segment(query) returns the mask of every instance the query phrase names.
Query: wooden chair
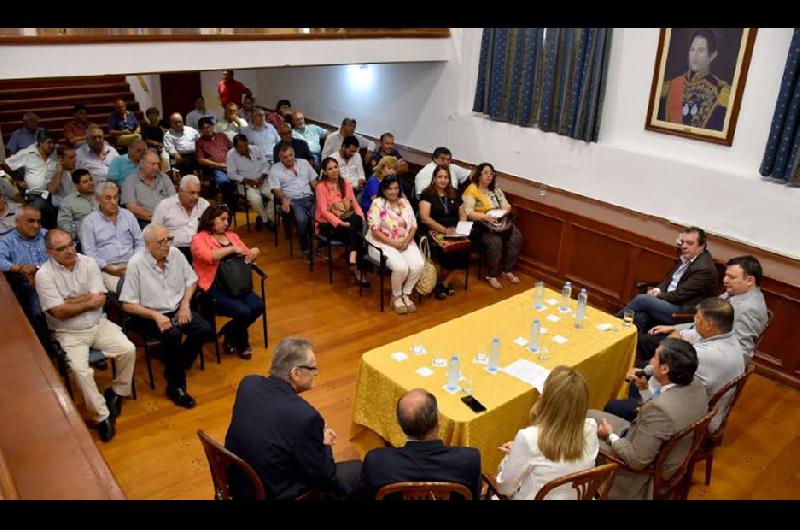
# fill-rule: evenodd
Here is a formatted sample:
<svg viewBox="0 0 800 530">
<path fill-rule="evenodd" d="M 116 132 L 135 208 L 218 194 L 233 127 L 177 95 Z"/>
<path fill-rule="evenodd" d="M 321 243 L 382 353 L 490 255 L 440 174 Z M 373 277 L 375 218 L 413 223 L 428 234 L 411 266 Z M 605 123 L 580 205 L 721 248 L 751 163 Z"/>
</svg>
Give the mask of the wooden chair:
<svg viewBox="0 0 800 530">
<path fill-rule="evenodd" d="M 590 500 L 595 499 L 602 500 L 606 500 L 619 467 L 617 463 L 612 463 L 594 467 L 590 469 L 570 474 L 560 478 L 552 480 L 543 486 L 536 495 L 534 500 L 543 500 L 549 492 L 556 488 L 565 484 L 571 484 L 577 493 L 577 500 Z"/>
<path fill-rule="evenodd" d="M 655 499 L 686 500 L 688 492 L 688 482 L 687 478 L 690 464 L 708 435 L 708 426 L 711 420 L 717 412 L 717 408 L 713 407 L 705 416 L 677 433 L 662 446 L 653 464 L 642 470 L 637 471 L 631 468 L 615 454 L 601 448 L 601 454 L 606 461 L 618 464 L 620 468 L 632 473 L 645 474 L 653 478 L 653 493 Z M 692 436 L 692 444 L 678 467 L 669 478 L 664 476 L 663 469 L 666 460 L 678 444 L 690 435 Z"/>
<path fill-rule="evenodd" d="M 758 351 L 761 343 L 764 337 L 774 318 L 774 312 L 768 308 L 768 319 L 763 330 L 757 339 L 754 345 L 754 354 Z"/>
<path fill-rule="evenodd" d="M 237 467 L 250 479 L 256 500 L 266 500 L 266 495 L 262 481 L 253 468 L 243 460 L 217 443 L 201 430 L 197 430 L 197 434 L 203 446 L 209 465 L 215 491 L 214 500 L 233 500 L 228 483 L 228 471 L 231 466 Z"/>
<path fill-rule="evenodd" d="M 691 481 L 693 474 L 695 464 L 699 461 L 705 461 L 705 484 L 710 486 L 713 461 L 714 449 L 722 444 L 725 429 L 729 418 L 740 395 L 750 376 L 755 371 L 755 365 L 750 362 L 743 373 L 728 383 L 715 394 L 710 401 L 709 406 L 713 407 L 716 406 L 720 399 L 731 390 L 735 388 L 734 394 L 730 402 L 727 413 L 720 424 L 714 432 L 709 433 L 705 443 L 699 450 L 692 460 L 689 468 L 689 472 L 687 476 L 687 481 Z"/>
<path fill-rule="evenodd" d="M 397 494 L 404 500 L 450 500 L 453 495 L 459 495 L 465 500 L 472 500 L 472 495 L 469 489 L 465 485 L 449 482 L 399 482 L 387 485 L 379 489 L 376 495 L 376 500 L 384 500 L 388 495 Z"/>
</svg>

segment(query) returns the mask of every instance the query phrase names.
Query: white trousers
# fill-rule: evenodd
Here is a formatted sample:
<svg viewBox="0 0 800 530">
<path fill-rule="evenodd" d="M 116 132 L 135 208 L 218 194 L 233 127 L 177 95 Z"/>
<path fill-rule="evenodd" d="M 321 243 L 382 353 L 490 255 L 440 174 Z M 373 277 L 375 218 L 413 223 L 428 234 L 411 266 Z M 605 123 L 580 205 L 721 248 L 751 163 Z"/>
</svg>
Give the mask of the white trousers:
<svg viewBox="0 0 800 530">
<path fill-rule="evenodd" d="M 109 293 L 116 293 L 118 284 L 120 277 L 109 274 L 105 272 L 101 271 L 101 275 L 103 280 L 104 285 Z"/>
<path fill-rule="evenodd" d="M 244 194 L 252 210 L 258 214 L 264 222 L 269 221 L 274 222 L 274 209 L 271 204 L 267 207 L 262 196 L 266 197 L 270 202 L 274 200 L 268 181 L 266 179 L 259 188 L 239 184 L 240 193 L 244 187 L 245 189 Z"/>
<path fill-rule="evenodd" d="M 135 359 L 135 346 L 123 333 L 119 327 L 102 316 L 97 325 L 85 330 L 75 331 L 55 331 L 54 335 L 66 353 L 73 383 L 84 398 L 90 418 L 98 423 L 110 416 L 104 397 L 99 391 L 93 376 L 93 370 L 88 364 L 90 346 L 100 350 L 109 358 L 114 358 L 116 365 L 116 375 L 111 386 L 115 393 L 121 396 L 130 396 Z"/>
<path fill-rule="evenodd" d="M 413 242 L 402 252 L 395 248 L 380 242 L 375 241 L 370 238 L 370 242 L 382 249 L 387 259 L 387 266 L 392 271 L 391 280 L 393 297 L 400 296 L 401 294 L 410 295 L 413 289 L 420 277 L 425 263 L 417 245 Z M 375 248 L 369 247 L 370 256 L 377 260 L 379 259 L 379 253 Z"/>
</svg>

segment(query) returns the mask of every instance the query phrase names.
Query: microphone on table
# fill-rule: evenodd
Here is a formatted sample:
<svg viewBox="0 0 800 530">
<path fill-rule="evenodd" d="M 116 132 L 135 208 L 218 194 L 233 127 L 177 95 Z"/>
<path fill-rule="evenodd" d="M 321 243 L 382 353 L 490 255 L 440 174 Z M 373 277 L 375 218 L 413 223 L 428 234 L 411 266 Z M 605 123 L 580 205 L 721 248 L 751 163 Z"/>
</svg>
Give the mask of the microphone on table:
<svg viewBox="0 0 800 530">
<path fill-rule="evenodd" d="M 635 376 L 640 378 L 643 377 L 651 377 L 653 374 L 653 370 L 651 365 L 646 365 L 643 370 L 638 370 L 635 372 Z M 626 376 L 625 381 L 630 383 L 631 382 L 635 382 L 633 378 L 629 376 Z"/>
</svg>

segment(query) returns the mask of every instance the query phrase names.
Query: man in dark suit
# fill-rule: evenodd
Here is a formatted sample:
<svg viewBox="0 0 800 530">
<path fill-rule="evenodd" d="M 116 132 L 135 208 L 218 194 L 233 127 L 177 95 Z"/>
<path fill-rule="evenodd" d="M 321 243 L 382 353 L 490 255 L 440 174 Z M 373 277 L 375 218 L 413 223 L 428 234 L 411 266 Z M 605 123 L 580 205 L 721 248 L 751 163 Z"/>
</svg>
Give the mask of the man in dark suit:
<svg viewBox="0 0 800 530">
<path fill-rule="evenodd" d="M 287 337 L 279 343 L 274 353 L 269 377 L 254 375 L 246 376 L 239 385 L 233 410 L 232 420 L 226 435 L 225 447 L 251 465 L 262 480 L 268 499 L 293 499 L 309 491 L 324 492 L 329 498 L 344 499 L 357 490 L 361 464 L 358 460 L 334 463 L 332 448 L 336 435 L 333 430 L 326 427 L 323 419 L 317 410 L 298 395 L 312 388 L 318 369 L 311 341 L 297 337 Z M 229 477 L 233 494 L 237 498 L 251 498 L 253 493 L 248 480 L 239 472 L 232 470 Z"/>
<path fill-rule="evenodd" d="M 681 256 L 675 267 L 665 279 L 655 287 L 648 289 L 647 293 L 637 295 L 616 316 L 621 319 L 627 309 L 635 312 L 634 321 L 640 333 L 647 333 L 653 326 L 661 324 L 675 324 L 672 313 L 689 310 L 702 300 L 713 295 L 717 290 L 717 271 L 710 253 L 706 247 L 706 234 L 701 228 L 690 227 L 681 234 Z"/>
<path fill-rule="evenodd" d="M 415 481 L 452 482 L 462 484 L 470 489 L 474 500 L 480 498 L 481 474 L 480 454 L 477 449 L 464 447 L 448 447 L 438 438 L 439 424 L 436 397 L 423 389 L 413 389 L 398 400 L 397 407 L 398 422 L 408 439 L 404 447 L 391 447 L 374 449 L 367 453 L 364 460 L 361 477 L 362 494 L 368 498 L 374 498 L 380 487 L 397 482 Z"/>
<path fill-rule="evenodd" d="M 702 418 L 708 411 L 708 397 L 703 384 L 694 376 L 698 366 L 698 359 L 694 346 L 680 339 L 667 338 L 658 348 L 651 362 L 653 374 L 650 379 L 629 374 L 640 390 L 644 402 L 635 420 L 630 423 L 612 414 L 591 410 L 588 415 L 598 422 L 597 433 L 603 447 L 624 461 L 632 470 L 641 471 L 655 461 L 663 445 L 677 433 Z M 609 499 L 622 499 L 629 500 L 650 499 L 654 497 L 652 477 L 645 473 L 637 473 L 621 468 L 609 493 Z M 671 452 L 664 462 L 662 471 L 665 477 L 671 476 L 686 456 L 692 442 L 691 437 L 685 437 Z"/>
</svg>

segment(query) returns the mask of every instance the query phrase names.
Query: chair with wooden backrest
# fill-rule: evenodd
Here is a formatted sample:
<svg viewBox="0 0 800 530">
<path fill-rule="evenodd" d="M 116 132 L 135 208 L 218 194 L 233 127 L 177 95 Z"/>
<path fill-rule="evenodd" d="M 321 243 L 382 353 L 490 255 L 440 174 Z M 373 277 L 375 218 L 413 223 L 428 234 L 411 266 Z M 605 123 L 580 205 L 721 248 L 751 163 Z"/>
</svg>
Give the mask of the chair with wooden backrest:
<svg viewBox="0 0 800 530">
<path fill-rule="evenodd" d="M 708 426 L 713 417 L 717 412 L 717 408 L 713 407 L 705 416 L 672 436 L 661 448 L 653 464 L 642 470 L 638 471 L 634 470 L 625 464 L 618 456 L 601 448 L 601 452 L 605 460 L 611 462 L 619 464 L 620 468 L 630 472 L 650 475 L 654 479 L 653 489 L 654 499 L 668 499 L 685 500 L 688 493 L 688 483 L 686 479 L 690 464 L 708 435 Z M 692 444 L 680 464 L 670 477 L 664 477 L 663 468 L 667 459 L 678 444 L 692 434 Z"/>
<path fill-rule="evenodd" d="M 705 484 L 710 486 L 714 449 L 722 444 L 723 437 L 728 420 L 741 393 L 750 376 L 755 371 L 755 365 L 750 362 L 744 372 L 728 383 L 715 394 L 710 401 L 709 406 L 716 406 L 720 399 L 731 390 L 735 388 L 735 392 L 729 404 L 727 414 L 714 432 L 708 434 L 706 441 L 692 460 L 687 478 L 690 481 L 693 474 L 695 464 L 699 461 L 705 461 Z"/>
<path fill-rule="evenodd" d="M 461 484 L 449 482 L 399 482 L 387 485 L 379 489 L 376 495 L 376 500 L 384 500 L 388 495 L 397 494 L 404 500 L 450 500 L 453 494 L 458 495 L 465 500 L 472 500 L 472 495 L 469 489 L 465 486 Z"/>
<path fill-rule="evenodd" d="M 764 337 L 774 318 L 774 313 L 771 309 L 767 309 L 768 319 L 761 333 L 755 342 L 754 347 L 753 356 L 757 352 Z"/>
<path fill-rule="evenodd" d="M 262 481 L 253 468 L 243 460 L 218 444 L 200 429 L 197 434 L 201 441 L 209 464 L 215 491 L 215 500 L 233 500 L 230 490 L 228 478 L 228 471 L 231 466 L 237 466 L 251 481 L 256 500 L 264 500 L 266 496 Z"/>
<path fill-rule="evenodd" d="M 536 495 L 534 500 L 543 500 L 549 492 L 556 488 L 565 484 L 571 484 L 573 488 L 577 491 L 577 500 L 606 500 L 619 467 L 617 463 L 612 463 L 594 467 L 583 471 L 570 474 L 553 480 L 544 485 Z"/>
</svg>

